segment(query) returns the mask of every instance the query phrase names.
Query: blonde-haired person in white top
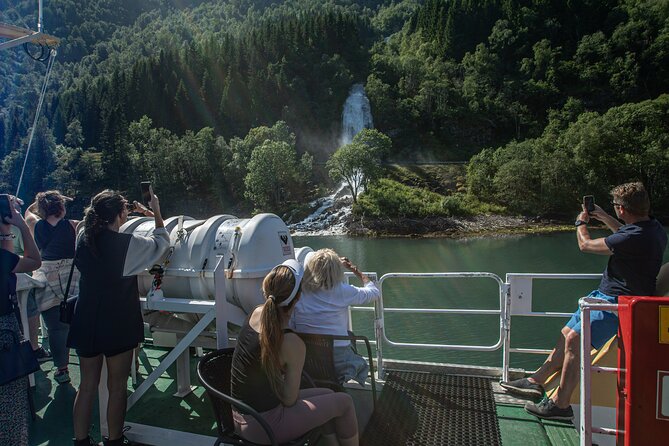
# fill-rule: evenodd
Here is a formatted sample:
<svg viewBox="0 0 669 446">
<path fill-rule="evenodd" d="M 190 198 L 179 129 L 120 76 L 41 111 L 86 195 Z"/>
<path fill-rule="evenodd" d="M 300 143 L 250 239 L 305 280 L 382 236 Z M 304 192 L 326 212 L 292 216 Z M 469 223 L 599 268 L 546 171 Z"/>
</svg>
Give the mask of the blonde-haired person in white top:
<svg viewBox="0 0 669 446">
<path fill-rule="evenodd" d="M 302 295 L 293 312 L 290 325 L 296 331 L 302 333 L 344 335 L 348 335 L 348 306 L 370 303 L 378 299 L 381 293 L 373 282 L 345 257 L 340 257 L 333 249 L 321 249 L 308 256 L 305 267 L 304 278 L 302 284 Z M 368 374 L 369 368 L 365 360 L 354 352 L 353 347 L 348 340 L 334 340 L 334 358 L 335 368 L 342 384 L 352 379 L 363 385 Z M 363 287 L 358 287 L 344 283 L 344 268 L 350 270 L 363 283 Z"/>
</svg>

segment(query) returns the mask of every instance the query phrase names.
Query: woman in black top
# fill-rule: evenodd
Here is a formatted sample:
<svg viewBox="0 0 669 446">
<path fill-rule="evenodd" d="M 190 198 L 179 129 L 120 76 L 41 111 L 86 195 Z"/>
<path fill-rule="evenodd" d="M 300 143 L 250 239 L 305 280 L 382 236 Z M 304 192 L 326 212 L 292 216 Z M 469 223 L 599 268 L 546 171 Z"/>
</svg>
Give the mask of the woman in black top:
<svg viewBox="0 0 669 446">
<path fill-rule="evenodd" d="M 328 445 L 358 446 L 358 434 L 356 414 L 351 397 L 345 393 L 334 393 L 328 388 L 299 389 L 306 348 L 299 336 L 286 328 L 293 309 L 300 296 L 300 286 L 303 273 L 302 267 L 296 260 L 290 259 L 270 271 L 263 281 L 263 293 L 266 299 L 265 303 L 255 309 L 246 321 L 240 332 L 232 363 L 231 392 L 233 397 L 240 399 L 258 411 L 272 429 L 278 442 L 283 443 L 298 437 L 318 426 L 323 426 L 324 437 Z M 233 411 L 236 430 L 241 436 L 250 441 L 268 445 L 269 440 L 261 426 L 252 416 Z"/>
<path fill-rule="evenodd" d="M 10 200 L 11 218 L 0 222 L 0 238 L 1 242 L 0 257 L 0 349 L 14 342 L 14 336 L 22 337 L 17 315 L 16 288 L 16 273 L 29 272 L 39 268 L 41 261 L 38 250 L 27 226 L 21 215 L 16 209 L 15 199 L 11 196 Z M 28 446 L 28 417 L 29 413 L 28 394 L 28 376 L 0 386 L 0 446 Z M 18 256 L 13 252 L 13 235 L 11 231 L 11 225 L 15 226 L 20 230 L 24 245 L 24 257 Z"/>
<path fill-rule="evenodd" d="M 158 198 L 151 192 L 151 205 L 155 220 L 155 229 L 150 236 L 118 233 L 120 226 L 126 222 L 130 206 L 123 196 L 111 190 L 106 190 L 95 196 L 85 212 L 84 229 L 78 240 L 75 264 L 81 274 L 78 300 L 70 327 L 68 346 L 76 349 L 80 359 L 81 381 L 75 400 L 73 413 L 75 445 L 89 445 L 96 444 L 87 436 L 104 358 L 106 362 L 109 396 L 107 411 L 109 438 L 104 441 L 105 446 L 129 444 L 122 433 L 126 409 L 127 387 L 133 350 L 144 338 L 142 316 L 136 275 L 161 259 L 169 246 L 169 238 L 162 219 Z"/>
<path fill-rule="evenodd" d="M 44 288 L 36 289 L 34 297 L 39 312 L 29 319 L 33 348 L 37 348 L 36 331 L 38 324 L 37 317 L 41 314 L 47 329 L 51 351 L 56 370 L 53 377 L 60 385 L 70 382 L 68 366 L 69 362 L 69 350 L 66 346 L 69 326 L 61 322 L 59 316 L 59 305 L 64 295 L 75 252 L 75 230 L 79 220 L 65 219 L 66 211 L 65 202 L 72 200 L 56 190 L 37 193 L 34 202 L 26 211 L 26 221 L 33 233 L 43 261 L 42 266 L 34 273 L 33 278 L 47 284 Z M 79 271 L 74 269 L 69 295 L 78 295 Z"/>
</svg>

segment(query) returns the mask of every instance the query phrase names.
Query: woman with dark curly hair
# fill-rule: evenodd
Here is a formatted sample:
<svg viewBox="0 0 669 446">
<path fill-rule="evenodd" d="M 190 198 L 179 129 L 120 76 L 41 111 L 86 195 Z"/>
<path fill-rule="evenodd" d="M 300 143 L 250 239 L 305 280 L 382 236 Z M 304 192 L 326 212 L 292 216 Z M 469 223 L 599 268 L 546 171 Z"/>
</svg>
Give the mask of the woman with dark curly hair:
<svg viewBox="0 0 669 446">
<path fill-rule="evenodd" d="M 15 342 L 16 337 L 22 338 L 17 312 L 16 291 L 17 280 L 15 273 L 30 272 L 40 267 L 41 261 L 38 250 L 27 226 L 21 215 L 16 209 L 15 197 L 9 197 L 11 217 L 0 222 L 0 349 L 4 349 L 7 345 Z M 0 385 L 0 446 L 28 446 L 28 420 L 29 412 L 28 389 L 28 376 Z M 19 256 L 13 253 L 13 240 L 14 236 L 11 231 L 12 224 L 19 229 L 23 238 L 24 248 L 24 256 Z"/>
<path fill-rule="evenodd" d="M 68 366 L 69 362 L 69 350 L 66 346 L 69 326 L 61 322 L 59 316 L 59 305 L 64 295 L 75 252 L 75 231 L 79 220 L 66 219 L 66 202 L 72 200 L 56 190 L 36 193 L 35 202 L 26 209 L 26 222 L 33 233 L 43 261 L 42 266 L 34 273 L 33 278 L 46 284 L 45 288 L 35 289 L 28 306 L 28 313 L 31 341 L 39 360 L 48 359 L 48 352 L 43 348 L 38 348 L 37 341 L 38 316 L 41 314 L 45 324 L 55 368 L 54 378 L 60 385 L 70 382 Z M 71 295 L 77 295 L 79 274 L 75 268 L 70 291 Z"/>
<path fill-rule="evenodd" d="M 85 212 L 84 229 L 78 238 L 75 264 L 81 274 L 78 300 L 70 327 L 68 346 L 76 349 L 80 359 L 81 383 L 76 396 L 73 410 L 74 428 L 74 445 L 85 446 L 95 444 L 88 433 L 102 366 L 105 358 L 108 377 L 107 383 L 109 394 L 107 413 L 109 438 L 104 440 L 104 446 L 118 446 L 131 443 L 122 435 L 127 400 L 126 389 L 131 366 L 133 349 L 144 339 L 142 316 L 136 275 L 157 262 L 162 258 L 169 246 L 169 238 L 162 219 L 158 198 L 151 192 L 151 206 L 155 222 L 155 230 L 148 236 L 119 233 L 119 229 L 126 221 L 132 206 L 121 194 L 111 190 L 106 190 L 94 196 Z"/>
</svg>

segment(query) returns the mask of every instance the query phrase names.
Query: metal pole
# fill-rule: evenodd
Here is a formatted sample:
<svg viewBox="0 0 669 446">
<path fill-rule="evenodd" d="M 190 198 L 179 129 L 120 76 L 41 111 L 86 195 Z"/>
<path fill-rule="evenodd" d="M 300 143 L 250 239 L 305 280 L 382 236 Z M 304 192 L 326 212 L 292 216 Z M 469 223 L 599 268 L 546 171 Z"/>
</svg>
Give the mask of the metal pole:
<svg viewBox="0 0 669 446">
<path fill-rule="evenodd" d="M 42 4 L 42 0 L 39 0 L 38 3 L 38 32 L 42 33 L 42 23 L 43 19 Z"/>
<path fill-rule="evenodd" d="M 382 292 L 380 298 L 374 303 L 375 311 L 375 318 L 374 322 L 375 326 L 376 345 L 377 355 L 377 371 L 379 379 L 384 379 L 385 375 L 383 363 L 383 352 L 384 332 L 383 309 L 383 296 Z"/>
<path fill-rule="evenodd" d="M 500 300 L 500 304 L 502 309 L 502 318 L 501 322 L 503 325 L 503 358 L 502 377 L 502 381 L 509 381 L 510 355 L 510 346 L 511 314 L 510 306 L 511 302 L 510 293 L 510 286 L 507 282 L 501 289 L 500 292 L 502 295 Z"/>
<path fill-rule="evenodd" d="M 590 314 L 590 309 L 582 299 L 578 302 L 581 310 L 581 342 L 580 381 L 580 446 L 592 446 L 592 424 L 591 413 L 592 411 L 590 393 L 591 363 L 590 349 L 591 343 Z"/>
</svg>

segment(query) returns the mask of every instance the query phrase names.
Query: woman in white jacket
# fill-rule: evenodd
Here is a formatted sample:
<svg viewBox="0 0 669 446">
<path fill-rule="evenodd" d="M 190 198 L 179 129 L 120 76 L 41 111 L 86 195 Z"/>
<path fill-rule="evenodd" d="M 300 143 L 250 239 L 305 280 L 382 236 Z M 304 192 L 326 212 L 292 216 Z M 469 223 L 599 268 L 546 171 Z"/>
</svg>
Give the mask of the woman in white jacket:
<svg viewBox="0 0 669 446">
<path fill-rule="evenodd" d="M 321 249 L 308 256 L 302 287 L 302 297 L 294 310 L 291 325 L 297 332 L 319 334 L 348 335 L 348 307 L 352 305 L 363 305 L 377 300 L 380 295 L 380 291 L 373 282 L 345 257 L 340 257 L 333 249 Z M 348 340 L 334 340 L 334 358 L 335 368 L 341 383 L 352 379 L 363 385 L 368 375 L 369 367 L 365 360 L 354 352 L 353 347 Z M 358 287 L 344 283 L 344 268 L 348 269 L 361 280 L 363 287 Z"/>
</svg>

